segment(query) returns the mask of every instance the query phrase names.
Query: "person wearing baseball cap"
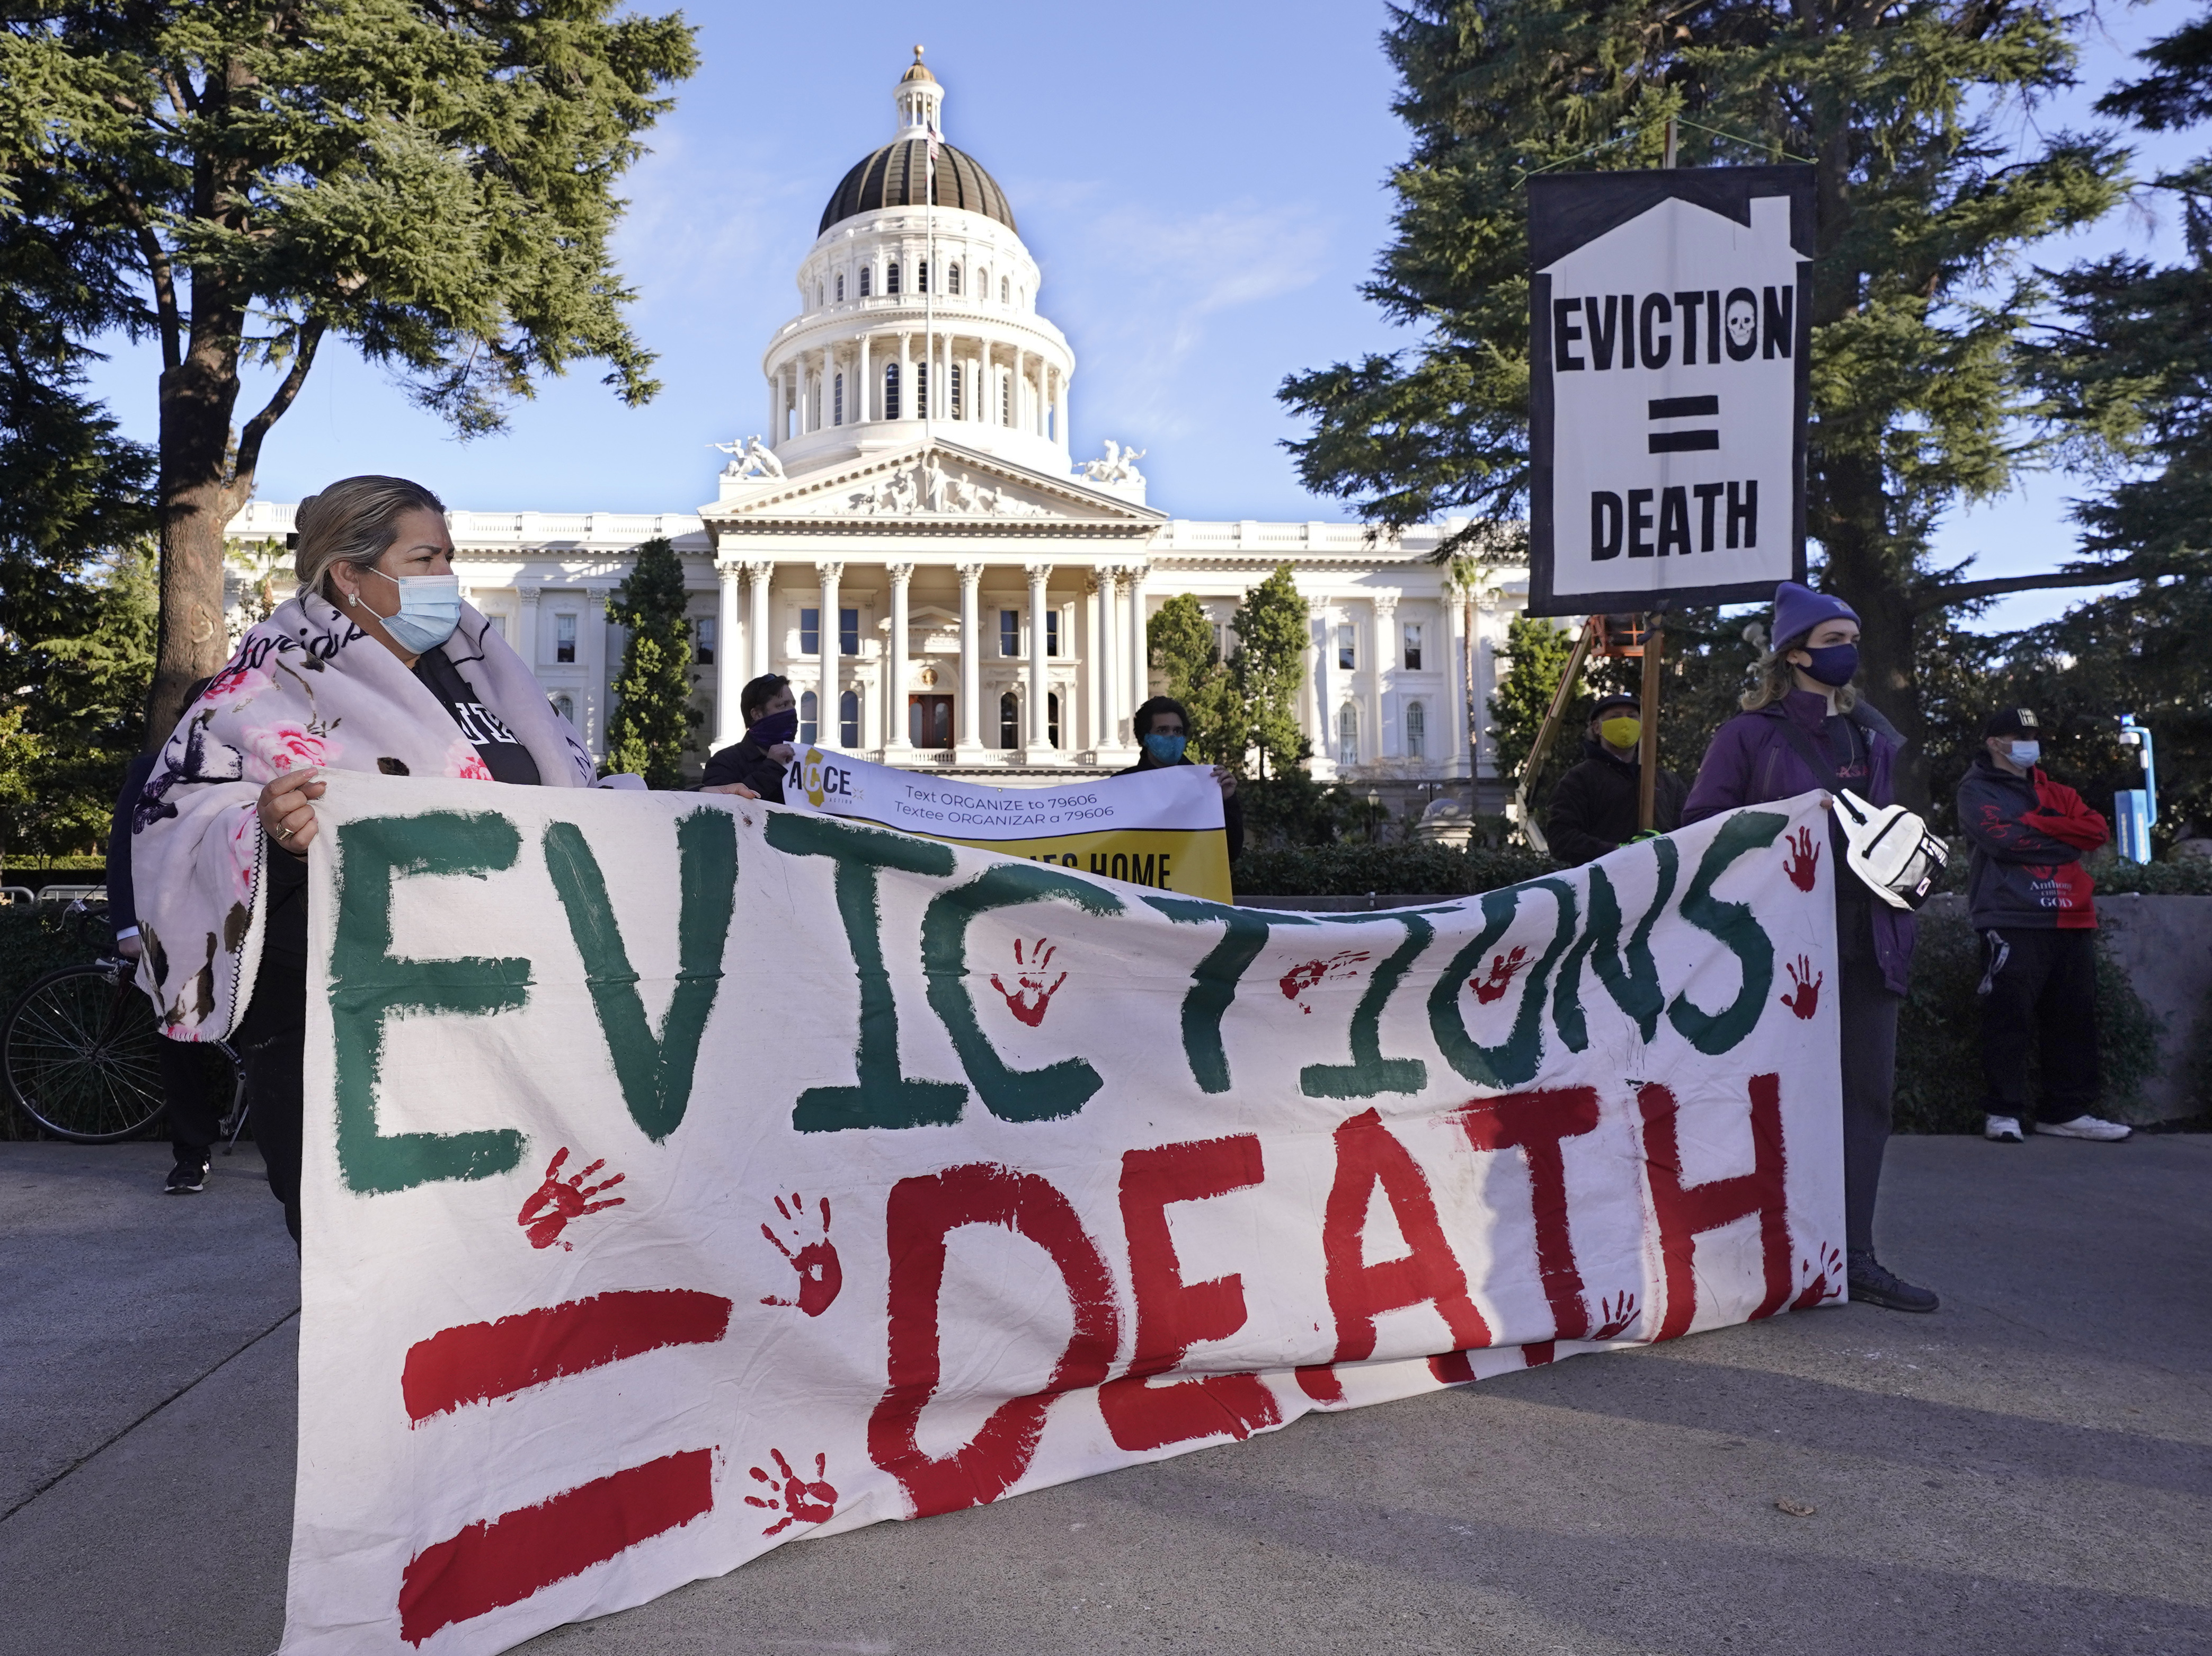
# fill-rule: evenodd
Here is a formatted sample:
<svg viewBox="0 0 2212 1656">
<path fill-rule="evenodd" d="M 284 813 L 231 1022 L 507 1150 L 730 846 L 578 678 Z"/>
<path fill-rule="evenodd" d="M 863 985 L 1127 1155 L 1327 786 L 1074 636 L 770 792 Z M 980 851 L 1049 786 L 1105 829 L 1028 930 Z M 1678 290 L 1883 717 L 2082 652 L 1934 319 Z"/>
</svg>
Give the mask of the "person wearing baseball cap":
<svg viewBox="0 0 2212 1656">
<path fill-rule="evenodd" d="M 1553 858 L 1569 867 L 1590 862 L 1626 843 L 1641 832 L 1640 700 L 1633 695 L 1618 692 L 1599 699 L 1588 722 L 1582 760 L 1565 773 L 1554 788 L 1544 830 Z M 1679 776 L 1662 768 L 1656 779 L 1654 827 L 1662 834 L 1680 827 L 1686 788 Z"/>
<path fill-rule="evenodd" d="M 2092 1112 L 2100 1088 L 2100 1054 L 2094 1009 L 2094 910 L 2091 878 L 2081 858 L 2106 843 L 2106 819 L 2039 768 L 2042 732 L 2033 709 L 2008 706 L 1994 712 L 1984 724 L 1984 744 L 1957 790 L 1958 820 L 1970 842 L 1969 910 L 1984 947 L 1982 1044 L 1986 1138 L 1997 1142 L 2022 1143 L 2027 1123 L 2039 1135 L 2099 1142 L 2124 1141 L 2132 1129 Z M 2027 1062 L 2032 1044 L 2039 1049 L 2044 1098 L 2039 1112 L 2028 1109 Z"/>
<path fill-rule="evenodd" d="M 1842 599 L 1787 581 L 1775 589 L 1770 640 L 1740 713 L 1716 733 L 1684 808 L 1683 821 L 1691 824 L 1731 809 L 1844 788 L 1879 808 L 1894 804 L 1894 765 L 1903 743 L 1893 727 L 1859 697 L 1852 684 L 1857 670 L 1861 618 Z M 1936 1293 L 1898 1277 L 1875 1257 L 1872 1230 L 1883 1160 L 1891 1129 L 1897 1033 L 1915 939 L 1915 916 L 1876 899 L 1863 880 L 1845 870 L 1848 843 L 1832 817 L 1828 862 L 1836 909 L 1838 995 L 1848 1289 L 1850 1300 L 1902 1312 L 1932 1312 L 1941 1304 Z"/>
</svg>

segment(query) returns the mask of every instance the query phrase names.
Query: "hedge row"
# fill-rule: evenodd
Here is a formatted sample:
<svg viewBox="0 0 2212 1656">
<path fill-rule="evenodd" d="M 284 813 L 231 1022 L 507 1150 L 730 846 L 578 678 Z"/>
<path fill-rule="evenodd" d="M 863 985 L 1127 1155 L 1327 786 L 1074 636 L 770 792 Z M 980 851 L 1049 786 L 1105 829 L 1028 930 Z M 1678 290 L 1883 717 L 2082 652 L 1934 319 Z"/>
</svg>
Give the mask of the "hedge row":
<svg viewBox="0 0 2212 1656">
<path fill-rule="evenodd" d="M 1432 843 L 1249 848 L 1236 864 L 1235 879 L 1238 890 L 1266 896 L 1364 896 L 1371 892 L 1415 895 L 1467 895 L 1496 889 L 1555 871 L 1556 863 L 1524 848 L 1460 849 Z"/>
</svg>

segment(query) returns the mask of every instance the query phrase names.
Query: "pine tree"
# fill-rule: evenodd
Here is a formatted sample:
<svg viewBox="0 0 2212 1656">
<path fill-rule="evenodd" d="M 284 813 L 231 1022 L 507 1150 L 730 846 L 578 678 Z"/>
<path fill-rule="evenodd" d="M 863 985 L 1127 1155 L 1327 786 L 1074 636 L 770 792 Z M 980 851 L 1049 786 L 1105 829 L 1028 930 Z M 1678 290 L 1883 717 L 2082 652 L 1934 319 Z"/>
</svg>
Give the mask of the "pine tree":
<svg viewBox="0 0 2212 1656">
<path fill-rule="evenodd" d="M 1183 593 L 1169 599 L 1147 623 L 1147 644 L 1153 661 L 1167 674 L 1167 694 L 1183 703 L 1188 715 L 1188 747 L 1194 759 L 1241 768 L 1246 746 L 1244 710 L 1230 667 L 1222 660 L 1213 625 L 1196 596 Z"/>
<path fill-rule="evenodd" d="M 1511 786 L 1517 784 L 1573 651 L 1575 633 L 1549 618 L 1514 616 L 1510 621 L 1504 654 L 1509 665 L 1487 703 L 1497 773 Z M 1586 723 L 1589 699 L 1585 680 L 1578 678 L 1570 721 L 1579 712 Z M 1571 722 L 1562 728 L 1570 752 L 1578 741 L 1582 724 Z M 1552 757 L 1556 763 L 1562 743 L 1555 738 Z M 1555 762 L 1547 770 L 1559 769 Z"/>
<path fill-rule="evenodd" d="M 79 251 L 64 326 L 80 345 L 116 330 L 154 336 L 162 347 L 158 392 L 161 622 L 154 713 L 157 728 L 175 717 L 185 686 L 224 658 L 222 529 L 251 494 L 264 441 L 295 399 L 326 335 L 401 375 L 417 401 L 466 435 L 497 429 L 506 405 L 580 358 L 605 362 L 608 382 L 632 405 L 652 396 L 651 361 L 623 319 L 629 295 L 610 253 L 618 181 L 668 101 L 656 94 L 696 66 L 691 30 L 679 16 L 616 15 L 615 0 L 448 5 L 428 0 L 46 0 L 10 8 L 0 52 L 0 276 L 40 243 Z M 283 370 L 269 403 L 234 429 L 242 368 L 257 363 Z"/>
<path fill-rule="evenodd" d="M 656 538 L 639 548 L 629 577 L 610 594 L 606 613 L 628 633 L 620 673 L 614 686 L 617 706 L 609 723 L 607 770 L 641 775 L 650 788 L 672 790 L 684 784 L 684 758 L 691 730 L 702 722 L 703 714 L 691 703 L 691 647 L 681 560 L 668 540 Z"/>
<path fill-rule="evenodd" d="M 1308 487 L 1353 499 L 1366 519 L 1395 527 L 1461 511 L 1510 521 L 1526 508 L 1528 277 L 1523 180 L 1536 170 L 1656 166 L 1669 117 L 1679 119 L 1683 165 L 1716 165 L 1809 156 L 1817 168 L 1818 254 L 1814 265 L 1814 423 L 1808 436 L 1809 530 L 1826 557 L 1825 581 L 1864 617 L 1862 683 L 1908 738 L 1901 793 L 1926 800 L 1915 636 L 1922 616 L 1962 601 L 2046 583 L 2041 575 L 1967 582 L 1929 563 L 1929 531 L 1947 508 L 2000 490 L 2057 439 L 2021 426 L 2036 410 L 2019 353 L 2044 293 L 2025 251 L 2102 215 L 2118 198 L 2124 155 L 2102 140 L 2024 127 L 2017 111 L 2071 82 L 2080 17 L 2050 1 L 1907 0 L 1879 8 L 1845 0 L 1706 0 L 1563 5 L 1554 0 L 1407 0 L 1384 38 L 1404 88 L 1395 107 L 1414 131 L 1413 155 L 1394 176 L 1397 231 L 1366 291 L 1393 319 L 1424 332 L 1418 347 L 1290 377 L 1279 394 L 1313 421 L 1313 435 L 1291 446 Z"/>
<path fill-rule="evenodd" d="M 1233 663 L 1249 731 L 1248 746 L 1258 752 L 1261 776 L 1285 776 L 1302 765 L 1310 750 L 1298 728 L 1297 697 L 1304 681 L 1304 657 L 1312 641 L 1307 602 L 1297 588 L 1291 566 L 1285 563 L 1248 594 L 1230 624 L 1240 642 Z"/>
</svg>

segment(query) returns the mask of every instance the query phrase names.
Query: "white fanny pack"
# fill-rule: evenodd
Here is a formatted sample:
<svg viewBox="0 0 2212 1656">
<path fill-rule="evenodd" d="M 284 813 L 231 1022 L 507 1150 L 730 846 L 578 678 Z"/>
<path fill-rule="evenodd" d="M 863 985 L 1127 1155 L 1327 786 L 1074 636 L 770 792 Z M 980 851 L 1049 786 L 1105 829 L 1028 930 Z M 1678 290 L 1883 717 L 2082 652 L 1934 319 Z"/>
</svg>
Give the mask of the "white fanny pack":
<svg viewBox="0 0 2212 1656">
<path fill-rule="evenodd" d="M 1948 847 L 1928 831 L 1923 819 L 1901 806 L 1875 807 L 1847 788 L 1838 788 L 1831 801 L 1848 844 L 1846 864 L 1877 896 L 1898 910 L 1917 910 L 1926 902 L 1948 861 Z"/>
</svg>

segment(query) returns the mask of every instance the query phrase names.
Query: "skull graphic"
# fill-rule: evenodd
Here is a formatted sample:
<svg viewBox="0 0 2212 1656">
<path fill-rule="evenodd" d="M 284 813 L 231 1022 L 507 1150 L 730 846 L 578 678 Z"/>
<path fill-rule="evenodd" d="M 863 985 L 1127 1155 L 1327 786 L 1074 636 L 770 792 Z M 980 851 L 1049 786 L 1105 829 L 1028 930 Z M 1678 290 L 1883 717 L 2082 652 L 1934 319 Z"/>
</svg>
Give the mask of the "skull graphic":
<svg viewBox="0 0 2212 1656">
<path fill-rule="evenodd" d="M 1754 306 L 1749 298 L 1731 298 L 1726 307 L 1725 324 L 1730 344 L 1731 354 L 1743 358 L 1750 355 L 1756 330 L 1756 314 Z"/>
</svg>

